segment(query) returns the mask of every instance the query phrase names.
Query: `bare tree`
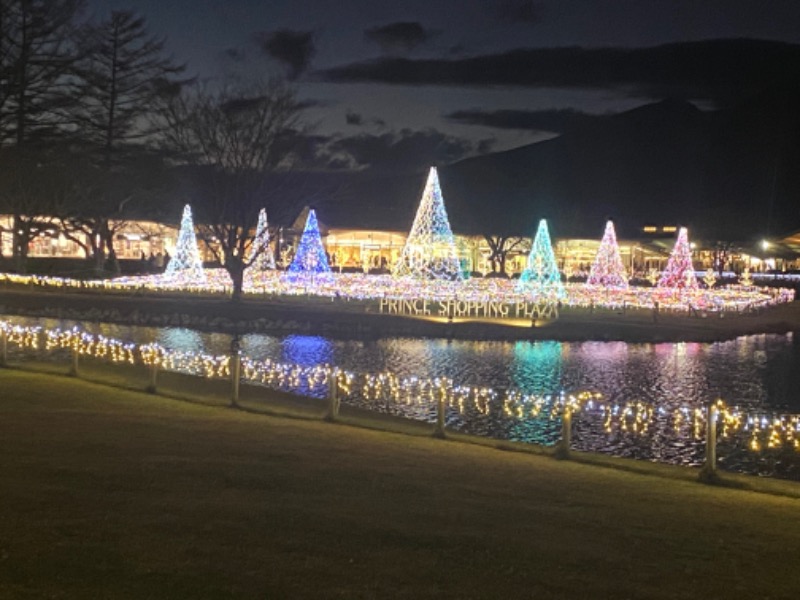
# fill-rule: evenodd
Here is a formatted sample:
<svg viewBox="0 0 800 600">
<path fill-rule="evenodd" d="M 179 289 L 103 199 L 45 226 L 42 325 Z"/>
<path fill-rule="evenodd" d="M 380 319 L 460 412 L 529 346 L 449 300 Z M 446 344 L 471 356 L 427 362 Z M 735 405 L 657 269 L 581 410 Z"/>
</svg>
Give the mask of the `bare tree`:
<svg viewBox="0 0 800 600">
<path fill-rule="evenodd" d="M 72 113 L 80 132 L 81 150 L 90 162 L 81 170 L 88 193 L 73 195 L 74 205 L 68 207 L 62 221 L 72 240 L 87 240 L 80 245 L 91 252 L 96 270 L 104 269 L 106 253 L 113 268 L 118 269 L 113 241 L 118 229 L 124 225 L 130 207 L 137 203 L 143 175 L 147 177 L 143 164 L 157 167 L 158 158 L 149 143 L 157 132 L 154 115 L 170 98 L 178 93 L 183 81 L 174 78 L 185 69 L 164 54 L 164 40 L 148 35 L 144 18 L 127 11 L 114 11 L 107 20 L 86 26 L 80 30 L 80 58 L 76 64 L 77 88 L 82 102 Z"/>
<path fill-rule="evenodd" d="M 75 43 L 76 21 L 83 7 L 83 0 L 1 0 L 0 5 L 0 145 L 14 150 L 6 153 L 9 159 L 0 164 L 0 176 L 6 183 L 1 199 L 4 210 L 13 214 L 13 249 L 16 267 L 20 271 L 26 270 L 27 250 L 30 241 L 50 225 L 43 225 L 41 219 L 44 208 L 42 173 L 56 169 L 50 162 L 58 158 L 52 151 L 54 142 L 62 138 L 68 129 L 67 113 L 75 98 L 73 68 L 77 55 Z"/>
<path fill-rule="evenodd" d="M 187 91 L 175 100 L 164 114 L 168 126 L 166 138 L 170 147 L 179 152 L 186 164 L 193 167 L 188 172 L 194 185 L 194 203 L 199 236 L 228 272 L 233 284 L 233 301 L 241 298 L 245 269 L 257 259 L 263 248 L 256 248 L 251 253 L 259 209 L 265 206 L 269 212 L 278 199 L 270 191 L 270 175 L 287 170 L 291 165 L 291 140 L 298 127 L 303 106 L 298 102 L 294 90 L 282 82 L 271 81 L 244 87 L 225 87 L 216 92 L 203 89 Z"/>
<path fill-rule="evenodd" d="M 57 229 L 53 215 L 59 202 L 69 191 L 72 186 L 71 176 L 67 169 L 54 158 L 26 152 L 22 149 L 14 147 L 0 150 L 0 161 L 4 165 L 0 172 L 0 204 L 10 208 L 12 216 L 14 269 L 20 273 L 26 272 L 29 245 L 36 238 L 43 235 L 54 235 Z"/>
</svg>

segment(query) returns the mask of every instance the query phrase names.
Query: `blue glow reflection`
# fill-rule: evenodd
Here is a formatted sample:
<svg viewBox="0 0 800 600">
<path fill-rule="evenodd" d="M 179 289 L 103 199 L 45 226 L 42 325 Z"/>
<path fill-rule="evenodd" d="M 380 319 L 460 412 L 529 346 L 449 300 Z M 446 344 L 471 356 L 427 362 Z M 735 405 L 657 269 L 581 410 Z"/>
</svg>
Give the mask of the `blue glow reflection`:
<svg viewBox="0 0 800 600">
<path fill-rule="evenodd" d="M 282 345 L 282 360 L 286 362 L 293 363 L 308 367 L 325 363 L 329 364 L 333 363 L 333 344 L 329 339 L 319 336 L 290 335 L 284 338 Z"/>
</svg>

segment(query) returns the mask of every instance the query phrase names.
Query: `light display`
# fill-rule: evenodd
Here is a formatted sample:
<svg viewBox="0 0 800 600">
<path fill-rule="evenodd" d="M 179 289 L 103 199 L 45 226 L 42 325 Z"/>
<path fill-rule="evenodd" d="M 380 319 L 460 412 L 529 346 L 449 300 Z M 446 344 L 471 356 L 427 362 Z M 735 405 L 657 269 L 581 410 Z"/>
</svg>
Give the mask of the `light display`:
<svg viewBox="0 0 800 600">
<path fill-rule="evenodd" d="M 599 248 L 588 277 L 587 284 L 613 288 L 628 288 L 628 281 L 621 257 L 613 223 L 610 219 L 606 225 L 605 231 Z"/>
<path fill-rule="evenodd" d="M 706 285 L 706 287 L 710 289 L 713 288 L 717 281 L 717 276 L 713 269 L 709 268 L 704 275 L 703 280 Z"/>
<path fill-rule="evenodd" d="M 532 295 L 534 299 L 538 299 L 547 302 L 561 301 L 566 297 L 565 290 L 557 265 L 549 234 L 546 220 L 542 219 L 539 224 L 526 265 L 517 285 L 517 290 L 522 293 Z"/>
<path fill-rule="evenodd" d="M 331 274 L 311 280 L 285 278 L 278 270 L 253 272 L 246 281 L 245 293 L 255 298 L 288 297 L 299 295 L 313 295 L 320 298 L 345 298 L 355 301 L 401 300 L 414 303 L 425 299 L 430 302 L 523 303 L 532 301 L 531 293 L 512 280 L 497 278 L 473 278 L 465 282 L 397 278 L 387 275 L 366 275 L 355 273 Z M 667 294 L 664 289 L 632 286 L 626 289 L 602 288 L 580 284 L 565 284 L 565 295 L 561 302 L 564 307 L 583 308 L 594 307 L 652 309 L 654 300 L 659 302 L 659 311 L 663 314 L 697 314 L 698 310 L 710 313 L 739 313 L 794 301 L 795 293 L 792 289 L 733 286 L 710 289 L 683 289 L 680 294 Z M 0 284 L 28 288 L 88 290 L 125 294 L 133 292 L 153 294 L 181 292 L 187 296 L 226 296 L 231 284 L 229 274 L 223 269 L 206 269 L 207 282 L 201 284 L 161 275 L 131 276 L 100 280 L 82 280 L 54 277 L 0 273 Z"/>
<path fill-rule="evenodd" d="M 461 385 L 448 378 L 399 377 L 391 372 L 357 374 L 326 364 L 304 365 L 278 362 L 270 359 L 258 360 L 243 356 L 242 361 L 242 381 L 289 391 L 322 391 L 335 380 L 342 398 L 345 402 L 360 398 L 376 401 L 380 404 L 392 403 L 428 407 L 442 399 L 450 412 L 477 414 L 497 418 L 498 414 L 511 419 L 545 418 L 555 420 L 567 410 L 572 414 L 601 419 L 606 432 L 645 435 L 651 430 L 657 418 L 668 423 L 672 430 L 700 440 L 704 437 L 707 414 L 701 407 L 684 405 L 668 409 L 640 401 L 617 403 L 605 402 L 600 394 L 588 391 L 547 394 L 530 394 L 514 388 L 495 389 L 484 386 Z M 230 378 L 230 356 L 171 350 L 157 344 L 137 344 L 71 329 L 48 329 L 38 326 L 19 326 L 0 319 L 0 334 L 8 344 L 21 350 L 72 351 L 79 355 L 118 364 L 142 365 L 209 378 Z M 747 438 L 747 448 L 753 451 L 784 448 L 800 451 L 800 415 L 745 411 L 718 400 L 716 405 L 721 438 L 744 434 Z"/>
<path fill-rule="evenodd" d="M 304 283 L 312 279 L 318 284 L 331 280 L 331 271 L 321 237 L 315 212 L 312 208 L 308 214 L 304 230 L 296 250 L 294 258 L 288 269 L 285 278 L 290 281 L 302 280 Z"/>
<path fill-rule="evenodd" d="M 401 253 L 393 269 L 393 275 L 400 277 L 453 281 L 461 281 L 463 277 L 456 244 L 448 219 L 440 187 L 436 167 L 431 167 L 423 194 L 411 230 Z"/>
<path fill-rule="evenodd" d="M 699 287 L 692 263 L 691 252 L 691 248 L 688 241 L 688 233 L 686 227 L 681 227 L 675 244 L 668 261 L 667 265 L 658 282 L 657 287 L 662 288 L 695 289 Z"/>
<path fill-rule="evenodd" d="M 167 279 L 179 279 L 196 284 L 205 284 L 206 278 L 197 244 L 197 240 L 193 223 L 191 207 L 187 204 L 184 208 L 174 257 L 169 261 L 164 274 Z"/>
<path fill-rule="evenodd" d="M 255 236 L 251 247 L 250 260 L 255 254 L 255 260 L 253 260 L 250 266 L 254 269 L 261 270 L 276 269 L 274 254 L 270 245 L 270 241 L 266 210 L 262 208 L 259 213 Z"/>
<path fill-rule="evenodd" d="M 753 282 L 751 274 L 749 268 L 745 268 L 739 279 L 739 283 L 743 286 L 747 287 L 752 286 Z"/>
</svg>

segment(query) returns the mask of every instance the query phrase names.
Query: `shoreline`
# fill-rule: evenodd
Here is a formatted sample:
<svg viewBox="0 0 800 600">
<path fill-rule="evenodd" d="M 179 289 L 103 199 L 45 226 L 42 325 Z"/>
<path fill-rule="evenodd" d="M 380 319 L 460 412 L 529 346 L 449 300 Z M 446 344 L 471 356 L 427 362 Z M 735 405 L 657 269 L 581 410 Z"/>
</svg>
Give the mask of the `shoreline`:
<svg viewBox="0 0 800 600">
<path fill-rule="evenodd" d="M 31 290 L 7 286 L 0 289 L 0 314 L 157 327 L 171 326 L 227 333 L 315 334 L 347 339 L 372 339 L 380 337 L 422 337 L 452 339 L 512 341 L 536 340 L 579 341 L 617 341 L 635 343 L 689 342 L 703 343 L 730 340 L 744 335 L 781 334 L 800 330 L 800 302 L 796 301 L 753 313 L 719 315 L 712 313 L 692 316 L 661 313 L 655 316 L 651 310 L 564 309 L 557 320 L 535 324 L 521 319 L 490 322 L 415 318 L 410 316 L 379 314 L 373 303 L 308 297 L 277 297 L 267 300 L 244 300 L 235 304 L 224 298 L 183 294 L 129 294 L 117 292 Z"/>
</svg>

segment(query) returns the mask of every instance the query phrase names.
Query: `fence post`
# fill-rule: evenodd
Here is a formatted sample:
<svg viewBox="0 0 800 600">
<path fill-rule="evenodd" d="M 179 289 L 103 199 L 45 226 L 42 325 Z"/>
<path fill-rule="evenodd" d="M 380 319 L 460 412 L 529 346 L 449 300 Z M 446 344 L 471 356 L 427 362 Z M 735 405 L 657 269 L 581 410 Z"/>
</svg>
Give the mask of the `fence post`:
<svg viewBox="0 0 800 600">
<path fill-rule="evenodd" d="M 338 373 L 336 369 L 331 372 L 328 391 L 328 409 L 324 419 L 329 422 L 333 422 L 337 420 L 339 412 L 340 404 L 338 384 Z"/>
<path fill-rule="evenodd" d="M 561 439 L 555 447 L 554 456 L 555 458 L 563 460 L 569 459 L 570 455 L 571 438 L 572 430 L 572 411 L 567 404 L 565 404 L 562 411 L 562 424 Z"/>
<path fill-rule="evenodd" d="M 437 402 L 437 420 L 435 429 L 432 436 L 443 440 L 446 436 L 445 429 L 445 417 L 446 407 L 444 393 L 440 393 Z"/>
<path fill-rule="evenodd" d="M 231 360 L 230 364 L 231 368 L 231 406 L 236 407 L 239 403 L 239 381 L 242 377 L 242 358 L 239 352 L 239 335 L 237 332 L 231 341 Z"/>
<path fill-rule="evenodd" d="M 7 350 L 7 330 L 3 326 L 0 330 L 0 367 L 4 367 L 7 366 L 8 353 Z"/>
<path fill-rule="evenodd" d="M 71 359 L 71 364 L 69 374 L 74 377 L 79 377 L 79 349 L 78 342 L 73 342 L 70 347 Z"/>
<path fill-rule="evenodd" d="M 159 367 L 158 369 L 157 356 L 153 361 L 153 362 L 150 366 L 150 380 L 146 390 L 148 393 L 155 394 L 157 391 L 157 382 Z"/>
<path fill-rule="evenodd" d="M 707 408 L 706 419 L 706 434 L 705 463 L 699 474 L 699 480 L 706 482 L 713 482 L 718 479 L 717 466 L 717 421 L 718 409 L 716 403 L 710 403 Z"/>
</svg>

